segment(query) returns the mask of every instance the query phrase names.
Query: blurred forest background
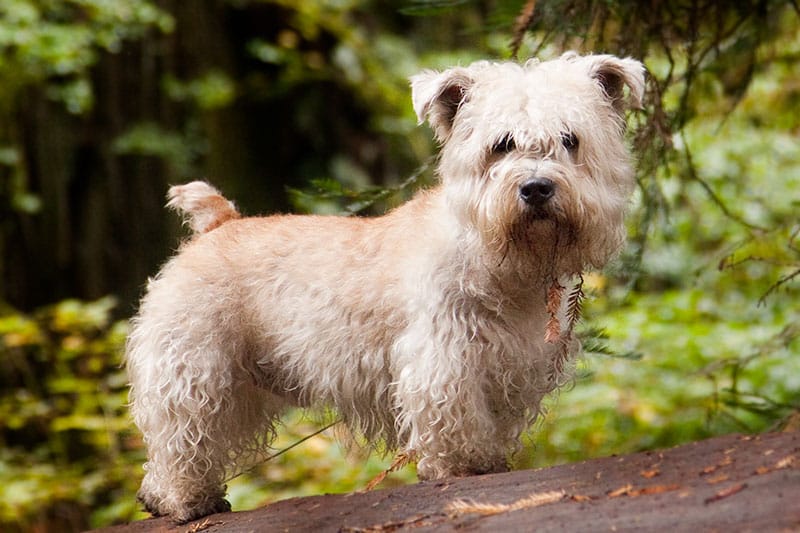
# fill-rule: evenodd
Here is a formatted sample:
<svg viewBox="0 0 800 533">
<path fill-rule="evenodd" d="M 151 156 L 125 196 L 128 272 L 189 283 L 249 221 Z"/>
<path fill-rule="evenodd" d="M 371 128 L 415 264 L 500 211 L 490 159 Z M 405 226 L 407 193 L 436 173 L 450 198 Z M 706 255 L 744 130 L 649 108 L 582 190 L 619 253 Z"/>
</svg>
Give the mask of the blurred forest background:
<svg viewBox="0 0 800 533">
<path fill-rule="evenodd" d="M 646 108 L 630 116 L 630 139 L 639 160 L 639 187 L 630 215 L 630 243 L 622 257 L 602 273 L 591 274 L 582 331 L 586 351 L 572 386 L 553 401 L 516 458 L 517 467 L 533 467 L 677 444 L 723 433 L 797 429 L 800 410 L 800 21 L 797 2 L 772 0 L 643 2 L 576 0 L 408 0 L 395 2 L 255 0 L 4 0 L 0 5 L 0 431 L 0 530 L 70 531 L 144 517 L 133 498 L 142 474 L 143 447 L 126 411 L 126 378 L 120 364 L 127 324 L 147 277 L 154 274 L 184 235 L 175 217 L 162 209 L 167 185 L 207 177 L 250 214 L 292 211 L 357 215 L 381 213 L 432 181 L 433 145 L 428 127 L 417 127 L 406 78 L 420 69 L 444 67 L 480 58 L 553 57 L 568 49 L 630 55 L 644 60 L 650 71 Z M 391 458 L 343 450 L 333 439 L 335 427 L 229 483 L 234 509 L 245 509 L 287 496 L 358 489 L 389 464 Z M 321 426 L 294 412 L 276 445 L 284 447 Z M 390 476 L 384 485 L 414 481 L 413 466 Z"/>
</svg>

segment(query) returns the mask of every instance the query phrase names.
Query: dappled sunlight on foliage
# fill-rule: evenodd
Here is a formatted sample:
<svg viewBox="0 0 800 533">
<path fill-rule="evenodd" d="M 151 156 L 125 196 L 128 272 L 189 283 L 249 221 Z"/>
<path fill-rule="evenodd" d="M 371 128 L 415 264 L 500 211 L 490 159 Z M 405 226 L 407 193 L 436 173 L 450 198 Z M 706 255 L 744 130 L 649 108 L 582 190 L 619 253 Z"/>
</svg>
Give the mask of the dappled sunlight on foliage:
<svg viewBox="0 0 800 533">
<path fill-rule="evenodd" d="M 139 438 L 132 429 L 126 408 L 127 384 L 119 359 L 127 330 L 126 321 L 112 322 L 110 313 L 115 304 L 114 298 L 104 298 L 93 302 L 64 301 L 40 310 L 29 316 L 7 309 L 0 315 L 0 380 L 2 387 L 0 397 L 0 441 L 3 445 L 0 460 L 1 497 L 0 502 L 0 523 L 16 522 L 44 528 L 59 523 L 58 502 L 78 504 L 70 519 L 75 527 L 88 527 L 90 512 L 97 523 L 104 523 L 111 517 L 136 517 L 133 497 L 139 462 L 144 459 Z"/>
<path fill-rule="evenodd" d="M 47 94 L 55 100 L 61 101 L 70 112 L 81 113 L 91 108 L 93 101 L 89 78 L 89 68 L 96 63 L 100 51 L 119 52 L 125 41 L 140 38 L 153 26 L 163 31 L 171 31 L 174 20 L 152 2 L 140 0 L 126 0 L 111 2 L 84 0 L 42 3 L 28 0 L 6 0 L 0 8 L 0 48 L 4 53 L 0 66 L 0 78 L 14 81 L 14 87 L 4 87 L 0 97 L 13 98 L 15 89 L 22 90 L 28 85 L 46 82 Z"/>
<path fill-rule="evenodd" d="M 582 375 L 571 390 L 562 393 L 533 437 L 532 458 L 523 455 L 523 463 L 540 465 L 669 445 L 733 431 L 756 432 L 779 428 L 800 409 L 800 313 L 797 284 L 789 279 L 800 267 L 798 178 L 800 174 L 800 152 L 795 141 L 800 124 L 796 110 L 798 90 L 792 71 L 778 61 L 760 71 L 746 95 L 731 114 L 727 105 L 707 106 L 703 117 L 691 120 L 679 138 L 678 149 L 691 149 L 693 169 L 681 158 L 658 180 L 664 195 L 666 218 L 648 238 L 636 291 L 610 280 L 587 306 L 586 322 L 603 330 L 614 351 L 641 353 L 640 360 L 587 353 L 580 366 Z M 790 54 L 800 43 L 795 34 L 787 34 L 780 49 Z"/>
<path fill-rule="evenodd" d="M 639 189 L 629 215 L 629 248 L 605 272 L 586 275 L 587 297 L 579 332 L 585 349 L 572 384 L 552 399 L 514 459 L 516 467 L 535 467 L 673 445 L 724 433 L 781 430 L 800 414 L 800 106 L 798 6 L 780 1 L 726 3 L 514 2 L 407 1 L 396 8 L 365 2 L 224 1 L 205 6 L 137 0 L 12 0 L 0 4 L 0 252 L 3 275 L 0 297 L 0 530 L 72 531 L 145 517 L 134 497 L 143 473 L 144 447 L 127 410 L 127 382 L 121 359 L 128 322 L 141 286 L 179 241 L 178 224 L 162 213 L 166 184 L 202 177 L 218 183 L 249 212 L 294 211 L 361 216 L 389 209 L 434 180 L 435 148 L 429 129 L 417 126 L 406 78 L 424 68 L 440 68 L 481 58 L 552 57 L 569 48 L 633 55 L 644 60 L 650 72 L 645 109 L 631 114 L 629 138 L 637 153 Z M 361 447 L 336 425 L 228 482 L 233 509 L 242 510 L 292 496 L 360 490 L 389 466 L 393 457 Z M 336 419 L 291 410 L 279 432 L 274 451 L 287 448 Z M 390 474 L 380 488 L 415 481 L 414 467 Z"/>
<path fill-rule="evenodd" d="M 7 308 L 0 316 L 0 444 L 0 525 L 49 530 L 68 524 L 70 529 L 77 530 L 123 520 L 145 518 L 134 498 L 142 475 L 144 448 L 127 411 L 127 380 L 120 361 L 127 328 L 126 321 L 111 321 L 114 298 L 105 298 L 92 302 L 67 300 L 43 309 L 29 316 Z M 230 499 L 237 509 L 255 507 L 279 499 L 300 495 L 361 489 L 388 465 L 388 458 L 355 444 L 348 450 L 338 443 L 352 438 L 334 438 L 342 428 L 335 427 L 290 451 L 256 466 L 230 482 Z M 274 445 L 276 452 L 315 432 L 318 425 L 297 410 L 288 416 Z M 386 487 L 414 480 L 413 467 L 394 475 L 381 486 Z"/>
<path fill-rule="evenodd" d="M 361 490 L 365 489 L 366 485 L 388 467 L 391 457 L 362 446 L 353 440 L 352 436 L 341 434 L 344 430 L 340 424 L 303 443 L 298 447 L 261 464 L 228 483 L 230 500 L 234 508 L 250 508 L 290 497 Z M 276 452 L 315 432 L 320 425 L 298 410 L 287 415 L 273 445 Z M 386 488 L 416 481 L 414 468 L 409 466 L 400 472 L 392 474 L 379 487 Z M 342 445 L 349 442 L 350 446 Z"/>
</svg>

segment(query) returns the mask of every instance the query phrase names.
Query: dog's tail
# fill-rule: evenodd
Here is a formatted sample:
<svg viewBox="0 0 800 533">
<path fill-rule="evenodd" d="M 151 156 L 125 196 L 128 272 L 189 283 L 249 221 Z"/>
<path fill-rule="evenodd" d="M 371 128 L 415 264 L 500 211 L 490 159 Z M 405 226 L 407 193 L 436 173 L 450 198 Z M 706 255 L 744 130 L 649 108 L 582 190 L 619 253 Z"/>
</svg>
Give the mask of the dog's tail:
<svg viewBox="0 0 800 533">
<path fill-rule="evenodd" d="M 208 232 L 230 220 L 240 218 L 240 214 L 233 203 L 228 200 L 217 190 L 206 182 L 195 181 L 187 184 L 170 187 L 167 195 L 168 199 L 167 207 L 175 210 L 181 214 L 184 220 L 196 234 Z"/>
</svg>

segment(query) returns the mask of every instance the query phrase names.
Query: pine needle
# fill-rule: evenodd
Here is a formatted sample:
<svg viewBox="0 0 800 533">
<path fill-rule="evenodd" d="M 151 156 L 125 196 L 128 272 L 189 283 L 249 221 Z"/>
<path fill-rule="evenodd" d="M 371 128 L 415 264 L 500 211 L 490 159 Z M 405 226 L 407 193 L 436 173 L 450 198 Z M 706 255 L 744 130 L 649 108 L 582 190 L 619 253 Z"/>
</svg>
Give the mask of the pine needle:
<svg viewBox="0 0 800 533">
<path fill-rule="evenodd" d="M 551 344 L 555 344 L 559 342 L 561 335 L 561 325 L 558 316 L 565 287 L 560 284 L 557 279 L 553 279 L 552 283 L 547 293 L 546 304 L 546 310 L 550 317 L 547 323 L 545 331 L 545 342 Z"/>
<path fill-rule="evenodd" d="M 308 435 L 302 438 L 288 446 L 280 450 L 266 458 L 263 462 L 266 462 L 276 458 L 281 455 L 289 451 L 297 446 L 318 435 L 331 428 L 342 421 L 341 419 L 337 419 L 327 425 Z"/>
<path fill-rule="evenodd" d="M 554 278 L 550 287 L 547 293 L 546 311 L 552 316 L 557 314 L 560 308 L 562 297 L 565 287 L 560 284 L 557 279 Z"/>
<path fill-rule="evenodd" d="M 478 514 L 486 516 L 535 507 L 559 501 L 566 497 L 566 493 L 562 490 L 558 490 L 539 493 L 535 493 L 509 504 L 500 504 L 482 503 L 464 500 L 455 500 L 448 505 L 445 510 L 449 516 L 453 517 L 464 514 Z"/>
<path fill-rule="evenodd" d="M 567 318 L 568 322 L 567 329 L 567 333 L 571 338 L 574 327 L 580 319 L 582 311 L 582 301 L 585 296 L 583 289 L 584 280 L 583 276 L 579 274 L 579 281 L 569 294 L 567 302 Z"/>
<path fill-rule="evenodd" d="M 253 470 L 260 465 L 270 461 L 280 456 L 303 443 L 331 428 L 342 421 L 342 419 L 337 419 L 332 422 L 308 435 L 305 436 L 286 447 L 276 452 L 257 462 L 245 470 L 240 471 L 226 478 L 227 482 L 245 473 Z"/>
<path fill-rule="evenodd" d="M 401 469 L 414 460 L 415 456 L 413 452 L 406 453 L 405 451 L 397 454 L 390 466 L 372 479 L 361 492 L 367 492 L 373 490 L 378 485 L 385 480 L 389 474 Z"/>
<path fill-rule="evenodd" d="M 517 59 L 518 53 L 522 43 L 525 33 L 530 26 L 533 20 L 535 14 L 536 0 L 528 0 L 523 7 L 519 14 L 516 18 L 513 29 L 513 36 L 511 44 L 510 42 L 511 56 L 513 59 Z"/>
<path fill-rule="evenodd" d="M 585 295 L 583 291 L 584 280 L 582 275 L 578 273 L 578 281 L 571 291 L 567 299 L 566 310 L 567 328 L 563 331 L 552 331 L 553 323 L 557 321 L 551 310 L 550 294 L 554 292 L 553 286 L 548 292 L 547 311 L 552 315 L 546 327 L 545 336 L 545 341 L 552 344 L 559 343 L 558 351 L 553 361 L 552 371 L 548 377 L 550 383 L 554 385 L 563 374 L 570 356 L 570 348 L 573 340 L 574 328 L 580 319 L 582 310 L 582 300 Z M 558 298 L 560 306 L 561 294 Z M 563 293 L 564 287 L 560 287 Z"/>
</svg>

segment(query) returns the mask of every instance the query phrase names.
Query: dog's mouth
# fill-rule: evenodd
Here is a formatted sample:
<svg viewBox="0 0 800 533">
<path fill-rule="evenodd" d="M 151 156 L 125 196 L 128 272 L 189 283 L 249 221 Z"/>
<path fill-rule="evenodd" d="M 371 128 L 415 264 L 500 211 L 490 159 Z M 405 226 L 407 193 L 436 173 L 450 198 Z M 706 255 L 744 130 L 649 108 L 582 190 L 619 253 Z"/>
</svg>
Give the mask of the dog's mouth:
<svg viewBox="0 0 800 533">
<path fill-rule="evenodd" d="M 528 208 L 527 219 L 533 222 L 547 220 L 551 220 L 555 221 L 557 219 L 547 206 L 532 206 Z"/>
<path fill-rule="evenodd" d="M 551 205 L 543 206 L 529 207 L 522 218 L 514 227 L 512 238 L 524 247 L 537 247 L 546 242 L 556 243 L 560 246 L 567 246 L 577 242 L 577 228 L 571 223 Z"/>
<path fill-rule="evenodd" d="M 523 223 L 532 224 L 544 221 L 550 221 L 557 225 L 568 225 L 564 211 L 560 207 L 555 198 L 546 202 L 532 205 L 529 204 L 524 206 L 523 215 Z"/>
</svg>

